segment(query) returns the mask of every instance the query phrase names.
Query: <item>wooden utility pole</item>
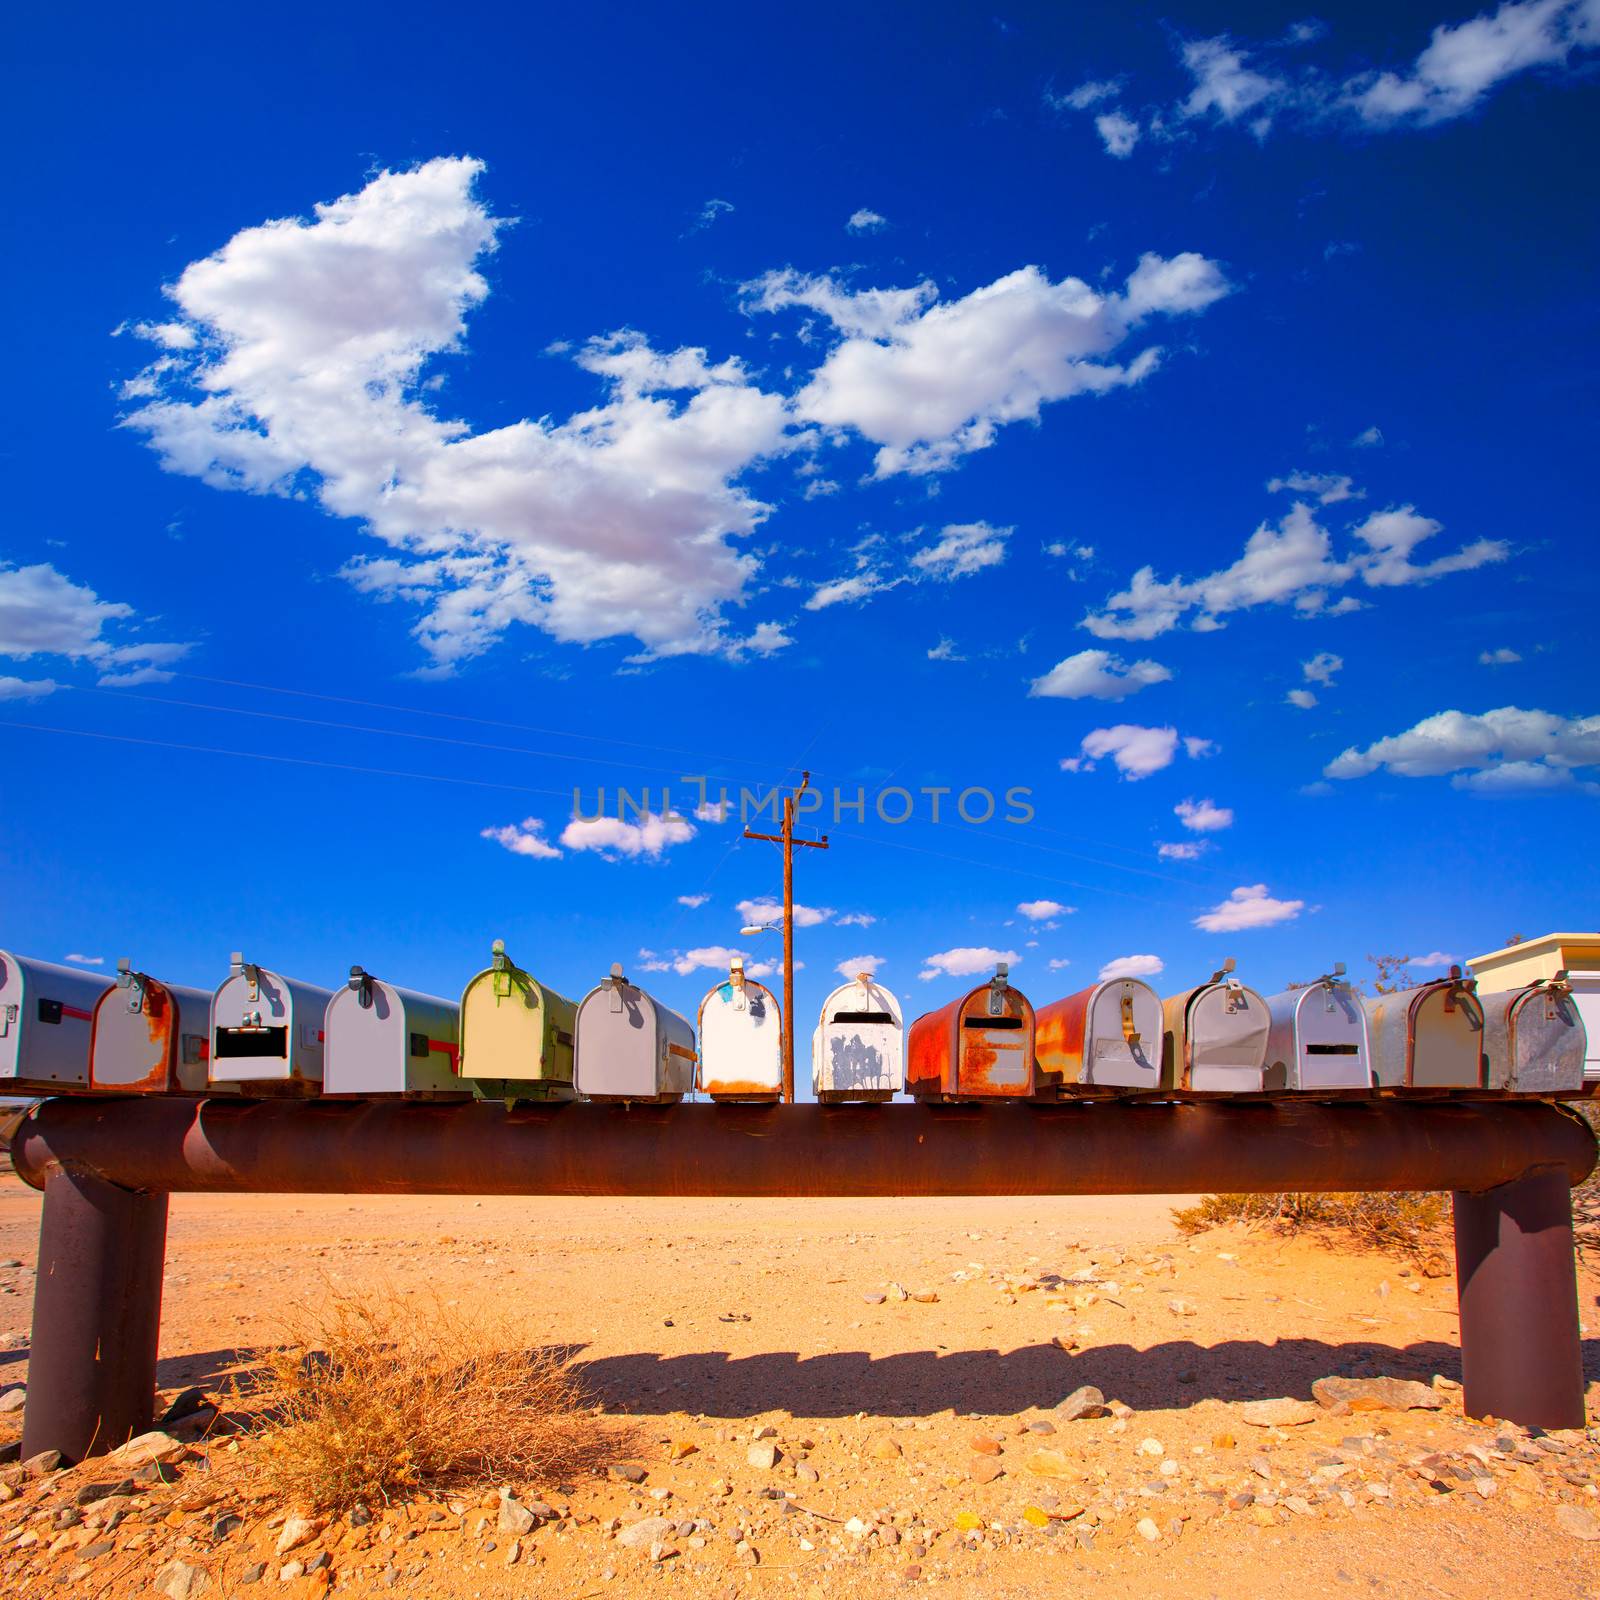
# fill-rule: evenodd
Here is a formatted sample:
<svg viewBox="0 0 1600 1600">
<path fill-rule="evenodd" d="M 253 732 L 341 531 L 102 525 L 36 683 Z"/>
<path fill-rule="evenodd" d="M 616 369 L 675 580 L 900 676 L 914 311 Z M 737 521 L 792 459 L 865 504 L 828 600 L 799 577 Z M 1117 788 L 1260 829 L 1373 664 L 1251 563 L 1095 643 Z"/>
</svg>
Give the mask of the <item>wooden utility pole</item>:
<svg viewBox="0 0 1600 1600">
<path fill-rule="evenodd" d="M 794 1103 L 793 958 L 793 848 L 797 843 L 803 847 L 825 849 L 829 848 L 826 834 L 819 841 L 795 840 L 793 831 L 797 800 L 809 787 L 809 772 L 803 772 L 803 783 L 793 794 L 782 798 L 781 833 L 776 836 L 744 829 L 744 838 L 781 844 L 783 848 L 783 1005 L 782 1028 L 783 1076 L 783 1102 Z"/>
</svg>

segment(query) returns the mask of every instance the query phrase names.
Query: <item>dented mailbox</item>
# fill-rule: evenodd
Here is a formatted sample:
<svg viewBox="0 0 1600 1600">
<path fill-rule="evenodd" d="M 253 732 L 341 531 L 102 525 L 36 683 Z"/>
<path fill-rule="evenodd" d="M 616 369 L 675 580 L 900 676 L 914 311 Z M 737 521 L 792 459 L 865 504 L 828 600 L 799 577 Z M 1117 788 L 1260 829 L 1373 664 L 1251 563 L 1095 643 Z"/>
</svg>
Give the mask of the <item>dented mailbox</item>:
<svg viewBox="0 0 1600 1600">
<path fill-rule="evenodd" d="M 460 1073 L 481 1099 L 569 1100 L 573 1094 L 573 1064 L 576 1009 L 574 1002 L 537 981 L 509 957 L 503 939 L 493 941 L 490 964 L 466 985 L 460 1008 Z"/>
<path fill-rule="evenodd" d="M 994 978 L 940 1009 L 917 1018 L 910 1027 L 907 1074 L 909 1092 L 920 1098 L 956 1100 L 1001 1097 L 1029 1097 L 1035 1093 L 1034 1064 L 1035 1015 L 1028 997 L 1009 983 L 1007 963 L 998 963 Z"/>
<path fill-rule="evenodd" d="M 885 1101 L 905 1088 L 905 1060 L 902 1012 L 898 998 L 864 971 L 832 992 L 824 1002 L 812 1046 L 813 1089 L 818 1102 Z"/>
<path fill-rule="evenodd" d="M 1488 1089 L 1502 1092 L 1535 1095 L 1575 1094 L 1583 1090 L 1588 1043 L 1585 1026 L 1565 971 L 1517 989 L 1482 996 Z"/>
<path fill-rule="evenodd" d="M 197 988 L 165 983 L 132 968 L 128 958 L 118 962 L 117 980 L 96 1003 L 91 1030 L 89 1085 L 93 1090 L 120 1093 L 206 1094 L 232 1085 L 211 1085 L 208 1075 L 211 993 Z"/>
<path fill-rule="evenodd" d="M 1306 1092 L 1348 1094 L 1371 1093 L 1373 1086 L 1365 1009 L 1345 977 L 1342 961 L 1313 984 L 1270 997 L 1267 1002 L 1270 1023 L 1264 1085 L 1267 1092 Z"/>
<path fill-rule="evenodd" d="M 1133 977 L 1109 978 L 1039 1010 L 1036 1046 L 1040 1079 L 1064 1096 L 1159 1088 L 1162 1047 L 1162 1002 L 1149 985 Z"/>
<path fill-rule="evenodd" d="M 462 1098 L 471 1094 L 456 1072 L 459 1053 L 459 1007 L 453 1002 L 383 982 L 358 965 L 352 967 L 347 985 L 332 996 L 325 1013 L 324 1095 L 403 1095 L 416 1098 Z"/>
<path fill-rule="evenodd" d="M 1180 1093 L 1204 1094 L 1259 1093 L 1262 1089 L 1269 1028 L 1266 1001 L 1234 976 L 1235 963 L 1230 957 L 1207 983 L 1163 1000 L 1164 1023 L 1161 1087 Z"/>
<path fill-rule="evenodd" d="M 211 1057 L 208 1066 L 209 1081 L 238 1083 L 258 1092 L 318 1094 L 323 1076 L 325 1014 L 333 992 L 244 961 L 240 952 L 232 954 L 230 974 L 213 996 L 211 1012 Z"/>
<path fill-rule="evenodd" d="M 694 1088 L 696 1063 L 693 1028 L 687 1021 L 626 979 L 620 964 L 613 964 L 610 975 L 588 994 L 576 1009 L 574 1080 L 578 1094 L 594 1100 L 675 1102 Z"/>
<path fill-rule="evenodd" d="M 705 995 L 699 1009 L 699 1086 L 715 1101 L 774 1101 L 782 1096 L 782 1028 L 780 1007 L 769 989 L 745 975 L 743 959 L 736 956 L 731 960 L 729 978 Z"/>
<path fill-rule="evenodd" d="M 87 1088 L 92 1018 L 95 1005 L 112 983 L 105 976 L 0 950 L 0 1093 L 20 1088 L 54 1092 Z"/>
<path fill-rule="evenodd" d="M 1459 965 L 1451 967 L 1448 977 L 1402 991 L 1363 998 L 1375 1087 L 1381 1092 L 1429 1092 L 1484 1088 L 1484 1015 L 1471 978 L 1463 979 Z"/>
</svg>

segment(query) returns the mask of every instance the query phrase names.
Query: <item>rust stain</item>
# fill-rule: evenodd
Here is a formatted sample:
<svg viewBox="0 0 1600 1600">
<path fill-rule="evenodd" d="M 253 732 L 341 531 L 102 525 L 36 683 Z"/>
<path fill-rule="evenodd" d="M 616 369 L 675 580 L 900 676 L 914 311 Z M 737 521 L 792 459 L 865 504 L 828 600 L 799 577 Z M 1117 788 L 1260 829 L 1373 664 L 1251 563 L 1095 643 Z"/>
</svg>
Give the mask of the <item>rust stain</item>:
<svg viewBox="0 0 1600 1600">
<path fill-rule="evenodd" d="M 1051 1078 L 1064 1090 L 1069 1091 L 1082 1082 L 1085 1076 L 1084 1043 L 1090 1001 L 1099 985 L 1095 984 L 1044 1007 L 1037 1014 L 1035 1032 L 1035 1049 L 1039 1073 Z"/>
<path fill-rule="evenodd" d="M 706 1082 L 705 1091 L 713 1100 L 724 1099 L 735 1099 L 749 1101 L 778 1099 L 781 1094 L 781 1089 L 772 1085 L 753 1081 L 716 1079 Z"/>
</svg>

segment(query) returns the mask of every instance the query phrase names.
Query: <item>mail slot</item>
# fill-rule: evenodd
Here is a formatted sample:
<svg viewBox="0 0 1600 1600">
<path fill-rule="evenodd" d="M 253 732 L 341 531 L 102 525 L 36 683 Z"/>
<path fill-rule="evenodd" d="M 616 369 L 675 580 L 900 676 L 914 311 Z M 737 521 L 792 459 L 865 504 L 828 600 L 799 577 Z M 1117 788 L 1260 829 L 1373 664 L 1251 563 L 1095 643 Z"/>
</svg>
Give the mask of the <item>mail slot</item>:
<svg viewBox="0 0 1600 1600">
<path fill-rule="evenodd" d="M 1428 1092 L 1484 1088 L 1484 1015 L 1471 978 L 1463 979 L 1459 965 L 1451 967 L 1448 977 L 1402 991 L 1364 998 L 1370 1052 L 1375 1081 L 1379 1092 Z"/>
<path fill-rule="evenodd" d="M 471 1091 L 456 1072 L 459 1055 L 459 1008 L 455 1002 L 383 982 L 358 965 L 351 967 L 347 985 L 333 995 L 326 1009 L 323 1094 L 339 1096 L 401 1095 L 429 1099 L 470 1097 Z"/>
<path fill-rule="evenodd" d="M 121 959 L 115 984 L 101 995 L 95 1007 L 91 1029 L 89 1084 L 93 1090 L 119 1093 L 200 1094 L 223 1092 L 234 1085 L 210 1083 L 208 1074 L 211 994 L 195 987 L 164 983 L 131 967 L 131 960 Z"/>
<path fill-rule="evenodd" d="M 603 1101 L 676 1102 L 694 1087 L 696 1066 L 695 1035 L 690 1023 L 625 978 L 621 964 L 613 964 L 609 976 L 587 994 L 578 1007 L 575 1034 L 574 1082 L 579 1095 Z"/>
<path fill-rule="evenodd" d="M 705 995 L 699 1009 L 699 1086 L 715 1101 L 773 1101 L 782 1093 L 782 1038 L 781 1009 L 768 988 L 746 976 L 742 957 L 732 958 L 729 978 Z"/>
<path fill-rule="evenodd" d="M 0 1085 L 7 1089 L 36 1089 L 51 1093 L 88 1087 L 91 1029 L 94 1007 L 112 982 L 105 976 L 0 950 Z"/>
<path fill-rule="evenodd" d="M 1231 958 L 1204 984 L 1163 1000 L 1164 1025 L 1162 1087 L 1197 1094 L 1261 1093 L 1269 1030 L 1266 1001 L 1234 976 L 1235 963 Z"/>
<path fill-rule="evenodd" d="M 1365 1008 L 1344 976 L 1343 962 L 1312 984 L 1275 995 L 1267 1000 L 1270 1024 L 1264 1081 L 1266 1091 L 1347 1094 L 1371 1093 L 1373 1081 Z"/>
<path fill-rule="evenodd" d="M 896 996 L 876 982 L 870 973 L 858 973 L 853 981 L 836 988 L 825 1000 L 812 1044 L 813 1090 L 819 1102 L 885 1101 L 905 1088 L 904 1034 L 901 1005 Z"/>
<path fill-rule="evenodd" d="M 1482 995 L 1488 1088 L 1498 1091 L 1534 1095 L 1574 1094 L 1583 1090 L 1588 1042 L 1586 1028 L 1565 970 L 1558 970 L 1552 978 L 1541 978 L 1521 988 Z"/>
<path fill-rule="evenodd" d="M 1161 1086 L 1162 1032 L 1162 1003 L 1151 987 L 1137 978 L 1121 977 L 1104 980 L 1039 1010 L 1036 1053 L 1041 1083 L 1052 1084 L 1063 1097 L 1132 1090 L 1154 1090 Z"/>
<path fill-rule="evenodd" d="M 994 978 L 940 1009 L 920 1016 L 911 1024 L 908 1048 L 908 1089 L 916 1097 L 951 1100 L 1031 1096 L 1034 1092 L 1035 1011 L 1025 995 L 1009 983 L 1007 963 L 999 963 Z"/>
<path fill-rule="evenodd" d="M 332 992 L 245 961 L 240 952 L 232 954 L 230 975 L 215 992 L 211 1010 L 211 1056 L 207 1071 L 210 1082 L 237 1082 L 257 1092 L 270 1091 L 297 1094 L 318 1094 L 324 1072 L 324 1019 Z"/>
<path fill-rule="evenodd" d="M 576 1006 L 571 1000 L 540 983 L 508 956 L 503 939 L 493 941 L 490 965 L 468 983 L 461 999 L 461 1073 L 480 1099 L 566 1100 L 573 1096 L 573 1060 Z"/>
</svg>

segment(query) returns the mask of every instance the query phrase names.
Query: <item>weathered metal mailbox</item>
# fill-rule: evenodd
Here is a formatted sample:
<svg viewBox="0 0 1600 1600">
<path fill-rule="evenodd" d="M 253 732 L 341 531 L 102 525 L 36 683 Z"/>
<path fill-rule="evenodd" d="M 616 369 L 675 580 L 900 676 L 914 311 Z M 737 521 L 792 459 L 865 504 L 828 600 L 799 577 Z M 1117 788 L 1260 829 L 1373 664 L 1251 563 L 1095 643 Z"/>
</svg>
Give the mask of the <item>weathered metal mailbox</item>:
<svg viewBox="0 0 1600 1600">
<path fill-rule="evenodd" d="M 468 983 L 462 997 L 460 1013 L 460 1073 L 480 1099 L 570 1100 L 573 1094 L 574 1039 L 577 1007 L 572 1001 L 537 981 L 508 956 L 503 939 L 492 944 L 491 964 Z"/>
<path fill-rule="evenodd" d="M 1484 1015 L 1471 978 L 1463 979 L 1459 965 L 1450 967 L 1449 977 L 1397 992 L 1363 998 L 1374 1081 L 1379 1092 L 1433 1092 L 1486 1088 L 1484 1060 Z"/>
<path fill-rule="evenodd" d="M 1509 991 L 1486 994 L 1480 998 L 1484 1016 L 1484 1046 L 1487 1059 L 1486 1087 L 1496 1091 L 1532 1095 L 1574 1094 L 1583 1090 L 1588 1046 L 1586 1028 L 1565 972 L 1559 970 L 1555 975 Z"/>
<path fill-rule="evenodd" d="M 813 1090 L 819 1102 L 886 1101 L 905 1088 L 905 1057 L 902 1012 L 897 997 L 865 972 L 857 974 L 854 981 L 837 987 L 824 1001 L 818 1027 L 813 1034 L 812 1057 Z"/>
<path fill-rule="evenodd" d="M 1034 1052 L 1035 1011 L 1025 995 L 1009 983 L 1007 963 L 998 963 L 994 978 L 940 1009 L 918 1017 L 910 1027 L 907 1055 L 907 1075 L 909 1092 L 920 1098 L 955 1100 L 1002 1097 L 1026 1098 L 1035 1094 Z"/>
<path fill-rule="evenodd" d="M 782 1027 L 780 1007 L 769 989 L 745 975 L 743 959 L 736 956 L 731 960 L 729 978 L 705 995 L 699 1009 L 699 1086 L 715 1101 L 775 1101 L 782 1093 Z"/>
<path fill-rule="evenodd" d="M 230 976 L 216 989 L 211 1008 L 211 1054 L 207 1072 L 210 1082 L 239 1083 L 256 1092 L 319 1093 L 324 1067 L 324 1019 L 333 992 L 244 961 L 240 951 L 232 955 Z"/>
<path fill-rule="evenodd" d="M 1236 965 L 1230 957 L 1208 982 L 1162 1001 L 1164 1028 L 1161 1084 L 1164 1089 L 1195 1094 L 1261 1093 L 1269 1030 L 1266 1000 L 1232 975 Z"/>
<path fill-rule="evenodd" d="M 91 1027 L 94 1006 L 112 982 L 105 976 L 0 950 L 0 1090 L 35 1089 L 50 1092 L 86 1088 L 88 1081 Z"/>
<path fill-rule="evenodd" d="M 416 1098 L 464 1098 L 472 1091 L 458 1076 L 459 1038 L 459 1008 L 454 1002 L 382 982 L 358 965 L 352 967 L 347 985 L 332 996 L 325 1013 L 324 1095 L 404 1095 Z"/>
<path fill-rule="evenodd" d="M 621 964 L 613 964 L 609 975 L 578 1004 L 575 1029 L 574 1082 L 579 1095 L 596 1100 L 652 1102 L 675 1102 L 694 1087 L 696 1066 L 695 1035 L 690 1023 L 625 978 Z"/>
<path fill-rule="evenodd" d="M 211 1083 L 208 1075 L 211 993 L 194 987 L 164 983 L 143 972 L 133 970 L 128 959 L 119 960 L 116 983 L 99 997 L 92 1017 L 88 1084 L 92 1090 L 120 1093 L 203 1094 L 234 1086 Z"/>
<path fill-rule="evenodd" d="M 1108 978 L 1039 1010 L 1036 1047 L 1040 1080 L 1064 1096 L 1157 1089 L 1161 1086 L 1162 1030 L 1162 1003 L 1151 987 L 1135 977 Z"/>
<path fill-rule="evenodd" d="M 1342 961 L 1312 984 L 1269 997 L 1267 1004 L 1271 1022 L 1263 1086 L 1269 1092 L 1355 1094 L 1371 1093 L 1374 1086 L 1365 1009 L 1344 975 Z"/>
</svg>

